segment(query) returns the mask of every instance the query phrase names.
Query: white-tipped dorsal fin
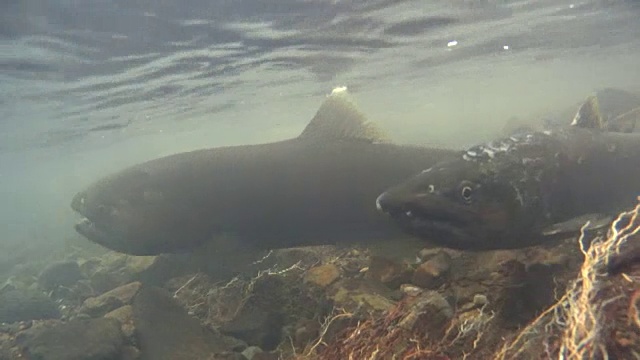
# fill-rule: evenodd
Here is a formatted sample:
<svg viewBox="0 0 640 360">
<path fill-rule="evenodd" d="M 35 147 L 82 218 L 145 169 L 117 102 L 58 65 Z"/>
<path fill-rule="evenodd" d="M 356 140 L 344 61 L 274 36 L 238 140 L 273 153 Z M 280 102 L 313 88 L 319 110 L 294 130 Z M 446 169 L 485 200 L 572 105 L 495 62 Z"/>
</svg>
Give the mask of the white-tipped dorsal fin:
<svg viewBox="0 0 640 360">
<path fill-rule="evenodd" d="M 586 100 L 580 107 L 573 120 L 570 126 L 575 126 L 584 128 L 597 129 L 605 129 L 606 127 L 602 116 L 600 112 L 598 98 L 594 95 L 590 95 Z"/>
<path fill-rule="evenodd" d="M 389 142 L 387 136 L 359 110 L 352 100 L 345 87 L 339 87 L 334 89 L 328 97 L 322 104 L 314 117 L 299 136 L 300 139 L 319 140 L 327 139 L 336 140 L 341 140 L 364 141 L 372 143 L 378 143 Z"/>
</svg>

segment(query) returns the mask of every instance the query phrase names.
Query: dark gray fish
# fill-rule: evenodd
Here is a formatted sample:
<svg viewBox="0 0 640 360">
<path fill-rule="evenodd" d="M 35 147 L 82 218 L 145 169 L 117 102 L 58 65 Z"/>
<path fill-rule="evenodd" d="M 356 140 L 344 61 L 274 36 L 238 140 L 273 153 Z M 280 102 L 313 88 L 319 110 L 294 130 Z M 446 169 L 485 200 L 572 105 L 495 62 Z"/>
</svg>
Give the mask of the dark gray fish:
<svg viewBox="0 0 640 360">
<path fill-rule="evenodd" d="M 177 154 L 136 165 L 101 179 L 76 195 L 72 201 L 71 207 L 86 218 L 74 227 L 78 232 L 93 241 L 113 250 L 138 255 L 190 251 L 203 244 L 223 239 L 227 233 L 246 244 L 268 249 L 363 240 L 398 235 L 400 230 L 385 216 L 376 210 L 374 200 L 385 188 L 441 160 L 455 156 L 458 151 L 392 144 L 386 141 L 380 131 L 357 110 L 345 92 L 334 92 L 321 106 L 317 113 L 299 137 L 267 144 L 213 148 Z"/>
<path fill-rule="evenodd" d="M 376 199 L 378 208 L 392 217 L 408 232 L 430 240 L 442 246 L 470 250 L 521 248 L 545 242 L 553 238 L 577 233 L 587 220 L 593 220 L 593 226 L 607 226 L 612 215 L 635 204 L 640 193 L 640 134 L 608 131 L 597 126 L 603 124 L 595 102 L 589 99 L 572 125 L 539 132 L 520 133 L 471 148 L 463 152 L 455 159 L 442 162 L 387 190 Z"/>
<path fill-rule="evenodd" d="M 623 132 L 640 132 L 640 95 L 626 90 L 615 88 L 604 88 L 594 92 L 586 101 L 555 113 L 552 113 L 541 119 L 522 119 L 514 116 L 507 121 L 502 132 L 505 137 L 515 133 L 548 130 L 552 130 L 559 127 L 564 127 L 573 119 L 577 117 L 585 117 L 601 124 L 601 127 L 608 131 Z M 594 108 L 598 110 L 592 117 L 581 113 L 590 109 Z"/>
<path fill-rule="evenodd" d="M 607 92 L 603 92 L 599 95 L 595 95 L 589 96 L 585 103 L 581 105 L 573 120 L 573 125 L 581 122 L 583 127 L 600 128 L 608 131 L 623 132 L 630 133 L 639 130 L 636 125 L 640 116 L 640 99 L 636 99 L 630 98 L 628 103 L 620 104 L 619 108 L 612 108 L 612 102 L 619 103 L 620 101 L 615 102 L 612 100 L 623 100 L 618 97 L 614 97 L 609 93 L 612 89 Z M 603 113 L 602 109 L 601 100 L 609 100 L 606 107 L 607 111 Z M 634 108 L 631 100 L 636 100 Z M 605 94 L 609 94 L 609 96 L 602 96 Z"/>
<path fill-rule="evenodd" d="M 562 124 L 566 123 L 566 119 L 571 118 L 574 113 L 573 121 L 579 121 L 580 117 L 599 124 L 592 124 L 591 127 L 600 127 L 608 131 L 623 132 L 640 132 L 640 126 L 635 126 L 640 116 L 640 95 L 622 89 L 612 88 L 604 88 L 597 91 L 587 98 L 578 108 L 577 114 L 574 107 L 564 111 L 557 116 Z"/>
</svg>

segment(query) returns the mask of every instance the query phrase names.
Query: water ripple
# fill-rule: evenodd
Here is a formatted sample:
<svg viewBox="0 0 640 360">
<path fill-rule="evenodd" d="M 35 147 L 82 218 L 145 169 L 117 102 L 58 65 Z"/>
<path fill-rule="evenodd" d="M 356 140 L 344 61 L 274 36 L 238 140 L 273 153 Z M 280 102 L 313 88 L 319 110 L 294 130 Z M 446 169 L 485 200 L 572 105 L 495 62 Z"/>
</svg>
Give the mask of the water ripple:
<svg viewBox="0 0 640 360">
<path fill-rule="evenodd" d="M 264 0 L 159 2 L 147 0 L 61 0 L 55 1 L 36 0 L 28 2 L 3 2 L 0 6 L 0 118 L 4 130 L 0 138 L 3 146 L 37 144 L 49 146 L 76 141 L 91 133 L 122 130 L 153 117 L 154 121 L 187 120 L 191 114 L 232 109 L 241 98 L 246 103 L 259 102 L 267 93 L 284 92 L 295 84 L 308 83 L 306 93 L 319 93 L 345 79 L 357 86 L 394 76 L 410 76 L 420 69 L 434 72 L 440 67 L 482 57 L 538 51 L 533 57 L 542 58 L 550 52 L 556 55 L 573 49 L 604 48 L 637 41 L 640 29 L 637 6 L 627 0 L 604 5 L 599 1 L 476 1 L 312 0 Z"/>
</svg>

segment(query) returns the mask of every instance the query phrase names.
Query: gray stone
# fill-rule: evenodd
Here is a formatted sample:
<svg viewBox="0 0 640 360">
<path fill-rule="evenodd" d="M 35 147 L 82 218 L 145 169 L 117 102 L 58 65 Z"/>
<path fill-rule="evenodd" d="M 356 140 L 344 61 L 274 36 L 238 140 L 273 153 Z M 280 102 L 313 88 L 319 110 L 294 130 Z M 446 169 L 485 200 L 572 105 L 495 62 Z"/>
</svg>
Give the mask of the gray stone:
<svg viewBox="0 0 640 360">
<path fill-rule="evenodd" d="M 78 312 L 87 314 L 93 317 L 103 316 L 109 312 L 128 304 L 130 304 L 133 298 L 141 286 L 141 282 L 134 282 L 118 287 L 96 297 L 87 298 Z"/>
<path fill-rule="evenodd" d="M 74 261 L 66 261 L 64 262 L 57 262 L 49 265 L 41 272 L 38 278 L 38 281 L 43 288 L 49 290 L 54 289 L 59 286 L 71 287 L 71 286 L 83 278 L 79 265 Z"/>
<path fill-rule="evenodd" d="M 258 354 L 262 353 L 263 351 L 260 347 L 254 346 L 250 346 L 243 351 L 242 354 L 247 360 L 251 360 Z"/>
<path fill-rule="evenodd" d="M 29 329 L 19 336 L 18 343 L 23 349 L 28 359 L 49 360 L 120 360 L 122 350 L 123 338 L 118 321 L 113 319 L 100 318 L 98 319 L 81 319 L 72 320 L 66 323 L 61 322 L 42 324 Z"/>
<path fill-rule="evenodd" d="M 165 291 L 156 287 L 147 287 L 143 286 L 136 295 L 133 301 L 133 319 L 142 360 L 171 360 L 175 359 L 186 360 L 217 359 L 227 355 L 236 347 L 237 342 L 221 334 L 202 326 L 198 320 L 188 315 L 184 309 Z"/>
<path fill-rule="evenodd" d="M 36 290 L 28 290 L 10 290 L 0 293 L 0 323 L 9 323 L 32 320 L 59 318 L 60 313 L 54 301 L 41 292 Z"/>
</svg>

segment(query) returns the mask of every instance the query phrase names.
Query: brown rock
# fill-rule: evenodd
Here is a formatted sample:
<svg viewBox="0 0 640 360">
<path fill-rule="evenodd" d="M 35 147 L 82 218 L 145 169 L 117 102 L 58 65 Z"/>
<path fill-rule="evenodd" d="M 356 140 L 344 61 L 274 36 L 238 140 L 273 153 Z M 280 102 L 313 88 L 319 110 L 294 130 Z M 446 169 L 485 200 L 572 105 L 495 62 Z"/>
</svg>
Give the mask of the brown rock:
<svg viewBox="0 0 640 360">
<path fill-rule="evenodd" d="M 103 317 L 107 318 L 111 318 L 115 319 L 119 321 L 121 325 L 121 329 L 123 333 L 126 337 L 133 338 L 135 330 L 135 327 L 133 321 L 133 309 L 131 305 L 126 305 L 119 308 L 108 313 Z"/>
<path fill-rule="evenodd" d="M 322 264 L 324 265 L 317 266 L 308 270 L 304 278 L 304 282 L 311 283 L 322 288 L 326 287 L 331 284 L 339 278 L 340 274 L 339 269 L 335 265 L 331 264 Z"/>
<path fill-rule="evenodd" d="M 381 282 L 391 288 L 397 288 L 402 284 L 408 282 L 410 278 L 410 271 L 408 267 L 403 264 L 397 262 L 390 259 L 379 256 L 372 256 L 367 273 L 367 277 Z"/>
<path fill-rule="evenodd" d="M 453 316 L 454 312 L 452 307 L 442 295 L 435 291 L 426 291 L 417 298 L 411 305 L 403 318 L 399 322 L 397 325 L 411 332 L 417 326 L 423 327 L 428 325 L 429 329 L 428 334 L 443 334 L 446 326 Z"/>
<path fill-rule="evenodd" d="M 448 255 L 452 258 L 456 258 L 460 256 L 461 251 L 452 249 L 444 248 L 424 248 L 418 252 L 417 256 L 421 262 L 425 262 L 436 256 L 441 256 L 442 252 Z"/>
<path fill-rule="evenodd" d="M 403 284 L 399 287 L 401 291 L 408 296 L 414 297 L 420 295 L 423 291 L 423 289 L 414 285 L 410 284 Z"/>
<path fill-rule="evenodd" d="M 486 295 L 480 294 L 476 294 L 473 299 L 473 304 L 479 307 L 481 307 L 486 305 L 490 302 L 489 301 Z"/>
<path fill-rule="evenodd" d="M 132 282 L 109 291 L 97 297 L 89 298 L 85 300 L 79 312 L 95 317 L 101 316 L 126 304 L 130 304 L 133 298 L 137 293 L 141 286 L 141 282 Z"/>
<path fill-rule="evenodd" d="M 441 252 L 420 265 L 415 271 L 413 275 L 412 282 L 415 285 L 429 289 L 434 289 L 442 285 L 450 268 L 451 258 L 447 253 Z"/>
<path fill-rule="evenodd" d="M 132 306 L 130 305 L 125 305 L 108 313 L 103 317 L 108 318 L 113 318 L 117 320 L 121 323 L 125 323 L 131 321 L 132 319 Z"/>
<path fill-rule="evenodd" d="M 331 286 L 331 290 L 327 292 L 329 297 L 333 301 L 335 306 L 350 312 L 357 312 L 361 311 L 367 314 L 371 312 L 385 311 L 390 309 L 394 306 L 395 302 L 391 300 L 392 295 L 392 291 L 382 284 L 376 281 L 370 279 L 362 278 L 360 279 L 344 279 L 337 282 Z"/>
<path fill-rule="evenodd" d="M 164 254 L 157 256 L 132 256 L 116 253 L 108 253 L 100 257 L 89 260 L 80 265 L 83 272 L 87 274 L 91 282 L 92 287 L 99 293 L 107 291 L 119 286 L 135 281 L 139 281 L 148 285 L 163 285 L 168 279 L 191 272 L 195 266 L 194 262 L 188 258 L 175 255 Z"/>
<path fill-rule="evenodd" d="M 84 301 L 83 304 L 79 310 L 79 313 L 87 315 L 91 317 L 98 317 L 102 316 L 107 313 L 124 305 L 122 301 L 115 297 L 110 295 L 108 296 L 100 295 L 102 296 L 89 298 Z"/>
</svg>

